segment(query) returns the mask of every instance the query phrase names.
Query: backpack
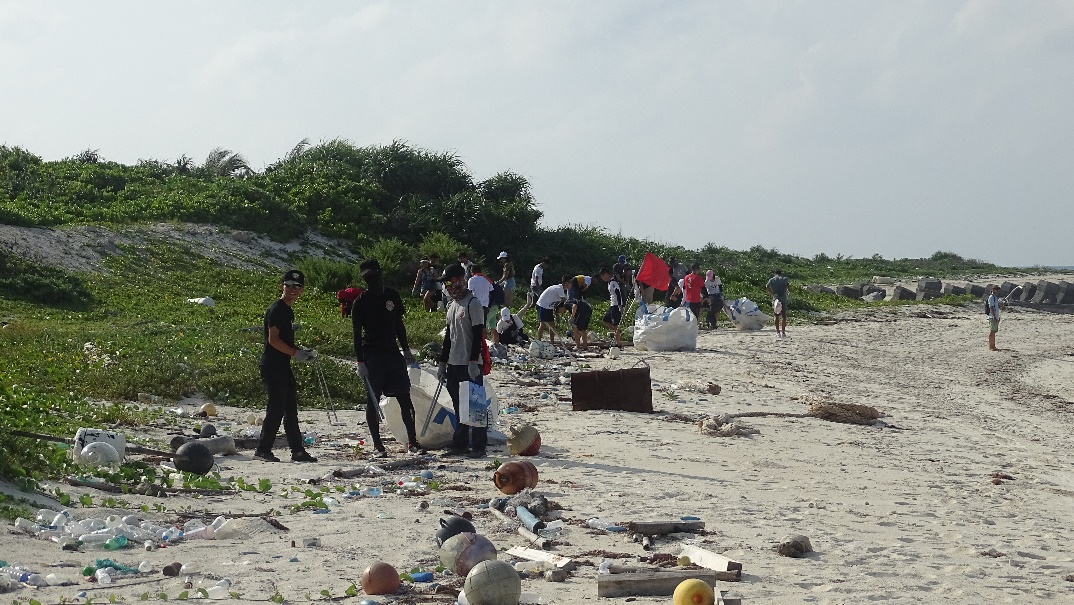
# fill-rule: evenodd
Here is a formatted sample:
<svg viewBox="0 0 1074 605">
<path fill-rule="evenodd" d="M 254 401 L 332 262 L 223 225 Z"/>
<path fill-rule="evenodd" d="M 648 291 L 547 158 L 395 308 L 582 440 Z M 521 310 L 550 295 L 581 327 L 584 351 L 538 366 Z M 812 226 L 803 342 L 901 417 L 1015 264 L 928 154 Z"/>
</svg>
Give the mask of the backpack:
<svg viewBox="0 0 1074 605">
<path fill-rule="evenodd" d="M 481 348 L 482 347 L 481 355 L 482 367 L 482 375 L 486 376 L 490 374 L 492 370 L 492 362 L 487 340 L 488 339 L 482 338 Z M 467 304 L 466 309 L 469 316 L 469 304 Z"/>
<path fill-rule="evenodd" d="M 349 317 L 354 301 L 362 294 L 362 289 L 354 287 L 349 287 L 337 292 L 337 299 L 341 305 L 341 313 L 344 318 Z"/>
</svg>

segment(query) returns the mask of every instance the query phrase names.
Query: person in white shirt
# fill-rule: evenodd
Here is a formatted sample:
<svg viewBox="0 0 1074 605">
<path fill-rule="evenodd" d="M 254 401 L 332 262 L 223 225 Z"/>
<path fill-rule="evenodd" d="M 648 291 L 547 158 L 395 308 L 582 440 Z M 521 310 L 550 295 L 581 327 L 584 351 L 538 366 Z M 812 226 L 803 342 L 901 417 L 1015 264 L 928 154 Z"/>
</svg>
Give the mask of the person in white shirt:
<svg viewBox="0 0 1074 605">
<path fill-rule="evenodd" d="M 487 320 L 489 304 L 489 298 L 493 288 L 492 282 L 483 274 L 480 265 L 474 264 L 472 269 L 473 275 L 467 282 L 467 288 L 480 302 L 484 311 L 483 321 Z"/>
<path fill-rule="evenodd" d="M 609 293 L 609 301 L 610 305 L 602 320 L 604 326 L 613 330 L 617 348 L 622 346 L 620 325 L 622 318 L 622 309 L 624 302 L 620 284 L 607 267 L 602 267 L 599 271 L 598 276 L 601 280 L 606 282 Z"/>
<path fill-rule="evenodd" d="M 998 331 L 1000 322 L 1000 300 L 1001 286 L 994 285 L 991 293 L 987 300 L 987 307 L 990 329 L 988 339 L 990 350 L 995 351 L 999 350 L 996 345 L 996 335 Z"/>
<path fill-rule="evenodd" d="M 550 341 L 553 345 L 556 334 L 555 329 L 555 312 L 564 310 L 563 304 L 567 299 L 567 293 L 570 282 L 575 278 L 567 275 L 562 277 L 560 284 L 551 286 L 544 290 L 538 298 L 536 303 L 538 318 L 540 324 L 537 331 L 537 340 L 541 340 L 544 330 L 548 329 L 550 336 Z"/>
<path fill-rule="evenodd" d="M 531 275 L 530 286 L 530 291 L 527 297 L 527 304 L 531 305 L 535 305 L 537 299 L 543 291 L 543 278 L 544 270 L 550 265 L 550 260 L 546 258 L 533 267 Z"/>
<path fill-rule="evenodd" d="M 493 341 L 506 345 L 516 344 L 526 346 L 529 342 L 529 338 L 523 331 L 524 323 L 521 316 L 528 308 L 528 303 L 521 308 L 517 314 L 512 314 L 509 307 L 503 307 L 500 312 L 500 317 L 493 332 Z"/>
<path fill-rule="evenodd" d="M 719 276 L 715 275 L 714 270 L 707 270 L 704 285 L 706 294 L 709 300 L 709 310 L 706 317 L 707 327 L 713 329 L 717 329 L 717 313 L 726 306 L 723 296 L 723 289 L 722 282 Z"/>
</svg>

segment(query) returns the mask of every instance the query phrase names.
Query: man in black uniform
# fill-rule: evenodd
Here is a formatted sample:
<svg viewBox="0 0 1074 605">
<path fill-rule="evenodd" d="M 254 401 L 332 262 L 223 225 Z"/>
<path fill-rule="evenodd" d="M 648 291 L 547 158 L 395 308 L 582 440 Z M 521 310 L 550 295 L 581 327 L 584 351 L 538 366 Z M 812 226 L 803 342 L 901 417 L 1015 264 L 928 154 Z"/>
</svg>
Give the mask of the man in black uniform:
<svg viewBox="0 0 1074 605">
<path fill-rule="evenodd" d="M 359 267 L 368 287 L 354 302 L 351 312 L 355 355 L 357 361 L 356 372 L 362 380 L 367 381 L 376 400 L 367 403 L 366 417 L 375 449 L 374 457 L 385 458 L 387 453 L 382 443 L 379 430 L 380 420 L 376 404 L 382 394 L 395 397 L 398 402 L 407 434 L 409 453 L 425 454 L 418 444 L 415 429 L 415 411 L 411 398 L 407 366 L 416 362 L 410 351 L 403 319 L 405 308 L 397 291 L 384 285 L 380 264 L 375 258 L 363 262 Z M 397 344 L 402 347 L 402 354 Z"/>
<path fill-rule="evenodd" d="M 314 357 L 313 351 L 295 348 L 293 327 L 294 317 L 292 306 L 304 290 L 304 274 L 297 270 L 290 270 L 284 274 L 281 280 L 281 296 L 268 307 L 263 321 L 264 339 L 264 348 L 259 367 L 261 378 L 268 392 L 268 403 L 259 444 L 253 456 L 262 460 L 276 462 L 280 460 L 271 452 L 282 420 L 292 460 L 296 462 L 317 462 L 304 448 L 303 436 L 298 424 L 297 391 L 295 379 L 290 364 L 292 357 L 297 361 L 311 361 Z"/>
</svg>

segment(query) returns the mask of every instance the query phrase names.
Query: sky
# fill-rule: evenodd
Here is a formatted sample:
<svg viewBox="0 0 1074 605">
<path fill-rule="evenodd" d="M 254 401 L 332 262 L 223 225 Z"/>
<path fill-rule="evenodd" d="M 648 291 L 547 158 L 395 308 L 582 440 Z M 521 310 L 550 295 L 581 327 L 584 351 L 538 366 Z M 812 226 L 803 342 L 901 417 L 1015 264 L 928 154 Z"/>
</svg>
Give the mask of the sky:
<svg viewBox="0 0 1074 605">
<path fill-rule="evenodd" d="M 361 146 L 401 140 L 423 149 L 456 153 L 478 181 L 508 169 L 528 178 L 546 228 L 566 224 L 596 225 L 615 233 L 698 248 L 710 243 L 741 250 L 756 245 L 798 255 L 924 257 L 941 250 L 1004 265 L 1074 265 L 1074 14 L 1070 0 L 728 1 L 658 0 L 302 2 L 0 1 L 0 145 L 20 146 L 50 161 L 95 148 L 105 159 L 128 163 L 188 155 L 200 161 L 216 146 L 241 152 L 257 170 L 279 159 L 304 137 L 315 143 L 340 137 Z"/>
</svg>

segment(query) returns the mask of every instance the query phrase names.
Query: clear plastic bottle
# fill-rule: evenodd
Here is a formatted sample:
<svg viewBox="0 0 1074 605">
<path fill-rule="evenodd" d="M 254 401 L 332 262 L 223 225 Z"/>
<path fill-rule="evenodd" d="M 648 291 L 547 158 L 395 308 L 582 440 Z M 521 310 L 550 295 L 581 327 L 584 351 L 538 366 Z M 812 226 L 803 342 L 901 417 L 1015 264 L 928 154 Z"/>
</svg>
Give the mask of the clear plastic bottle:
<svg viewBox="0 0 1074 605">
<path fill-rule="evenodd" d="M 20 517 L 18 517 L 14 523 L 14 527 L 19 530 L 26 531 L 36 531 L 40 526 L 33 521 Z"/>
<path fill-rule="evenodd" d="M 93 574 L 96 577 L 99 584 L 108 584 L 112 583 L 113 576 L 116 570 L 110 566 L 105 568 L 99 569 Z"/>
<path fill-rule="evenodd" d="M 375 497 L 383 495 L 380 486 L 370 486 L 368 487 L 364 487 L 361 491 L 361 495 L 371 497 Z"/>
<path fill-rule="evenodd" d="M 138 566 L 138 571 L 142 573 L 149 573 L 154 570 L 154 566 L 147 561 L 141 561 Z"/>
<path fill-rule="evenodd" d="M 1 568 L 0 569 L 0 575 L 8 578 L 16 582 L 25 582 L 31 574 L 27 571 L 17 566 L 6 566 Z"/>
</svg>

